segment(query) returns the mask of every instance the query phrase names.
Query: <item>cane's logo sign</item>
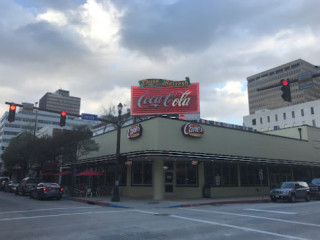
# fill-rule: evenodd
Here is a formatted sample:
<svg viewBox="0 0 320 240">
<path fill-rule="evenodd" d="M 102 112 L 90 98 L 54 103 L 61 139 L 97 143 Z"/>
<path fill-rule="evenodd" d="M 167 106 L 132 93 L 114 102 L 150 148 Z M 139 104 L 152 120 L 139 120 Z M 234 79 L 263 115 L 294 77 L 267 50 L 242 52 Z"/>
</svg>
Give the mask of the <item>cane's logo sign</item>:
<svg viewBox="0 0 320 240">
<path fill-rule="evenodd" d="M 188 123 L 183 125 L 181 131 L 182 129 L 182 133 L 186 136 L 197 137 L 202 137 L 204 133 L 204 131 L 202 127 L 198 124 L 192 123 Z"/>
<path fill-rule="evenodd" d="M 132 125 L 128 130 L 127 133 L 127 137 L 128 139 L 132 139 L 140 137 L 142 134 L 142 128 L 141 124 L 134 124 L 136 125 Z"/>
</svg>

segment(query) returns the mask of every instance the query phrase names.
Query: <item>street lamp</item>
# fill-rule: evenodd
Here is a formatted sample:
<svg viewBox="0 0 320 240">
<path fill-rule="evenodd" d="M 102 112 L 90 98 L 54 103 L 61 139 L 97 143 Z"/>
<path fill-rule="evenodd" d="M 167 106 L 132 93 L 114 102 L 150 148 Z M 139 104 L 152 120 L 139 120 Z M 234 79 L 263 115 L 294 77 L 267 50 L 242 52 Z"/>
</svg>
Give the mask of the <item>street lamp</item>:
<svg viewBox="0 0 320 240">
<path fill-rule="evenodd" d="M 117 127 L 117 136 L 116 155 L 116 160 L 115 179 L 115 184 L 113 190 L 111 201 L 115 202 L 119 202 L 120 201 L 119 190 L 119 175 L 120 149 L 120 144 L 121 126 L 121 115 L 123 107 L 123 106 L 120 102 L 118 105 L 118 110 Z"/>
</svg>

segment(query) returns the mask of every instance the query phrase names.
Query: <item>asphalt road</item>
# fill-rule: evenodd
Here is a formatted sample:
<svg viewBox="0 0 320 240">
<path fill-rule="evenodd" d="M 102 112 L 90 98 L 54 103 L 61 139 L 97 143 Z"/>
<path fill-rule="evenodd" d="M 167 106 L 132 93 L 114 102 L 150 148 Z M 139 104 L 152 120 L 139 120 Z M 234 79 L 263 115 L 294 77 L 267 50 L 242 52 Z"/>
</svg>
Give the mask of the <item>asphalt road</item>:
<svg viewBox="0 0 320 240">
<path fill-rule="evenodd" d="M 112 240 L 177 239 L 224 239 L 244 239 L 248 240 L 281 239 L 319 239 L 320 229 L 320 201 L 289 203 L 234 204 L 230 205 L 191 207 L 187 208 L 158 208 L 154 205 L 147 205 L 138 209 L 126 209 L 106 207 L 86 204 L 63 199 L 59 201 L 55 200 L 40 201 L 8 193 L 0 192 L 0 238 L 8 240 L 27 239 L 65 239 L 80 240 L 84 239 L 95 240 L 108 239 Z"/>
</svg>

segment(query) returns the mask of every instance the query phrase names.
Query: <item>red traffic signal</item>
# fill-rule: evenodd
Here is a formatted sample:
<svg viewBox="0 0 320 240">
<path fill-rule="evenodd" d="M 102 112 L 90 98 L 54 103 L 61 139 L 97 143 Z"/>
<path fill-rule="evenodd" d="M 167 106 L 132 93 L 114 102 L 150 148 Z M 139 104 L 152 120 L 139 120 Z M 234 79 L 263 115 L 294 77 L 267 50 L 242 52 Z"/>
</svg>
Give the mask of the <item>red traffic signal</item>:
<svg viewBox="0 0 320 240">
<path fill-rule="evenodd" d="M 288 86 L 288 84 L 289 84 L 287 80 L 282 80 L 282 85 L 284 86 Z"/>
<path fill-rule="evenodd" d="M 16 109 L 16 105 L 12 105 L 14 104 L 10 105 L 10 109 L 11 111 L 15 111 Z"/>
<path fill-rule="evenodd" d="M 15 104 L 11 104 L 9 108 L 9 112 L 8 119 L 9 122 L 13 122 L 15 120 L 15 116 L 16 106 Z"/>
<path fill-rule="evenodd" d="M 282 97 L 284 101 L 292 102 L 291 101 L 291 97 L 290 82 L 287 80 L 283 79 L 280 81 L 281 85 Z"/>
<path fill-rule="evenodd" d="M 66 113 L 66 111 L 62 111 L 60 115 L 60 125 L 61 127 L 65 126 L 66 122 L 67 111 Z"/>
</svg>

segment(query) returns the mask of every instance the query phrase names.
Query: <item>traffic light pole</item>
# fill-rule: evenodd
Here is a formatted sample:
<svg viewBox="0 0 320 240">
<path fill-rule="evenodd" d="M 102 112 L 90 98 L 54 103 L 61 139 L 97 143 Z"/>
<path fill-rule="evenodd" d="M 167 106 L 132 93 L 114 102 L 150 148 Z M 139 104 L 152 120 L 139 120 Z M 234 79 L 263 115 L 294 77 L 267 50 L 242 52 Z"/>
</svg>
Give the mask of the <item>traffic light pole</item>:
<svg viewBox="0 0 320 240">
<path fill-rule="evenodd" d="M 112 196 L 111 201 L 115 202 L 119 202 L 120 201 L 119 186 L 119 177 L 120 159 L 120 147 L 121 129 L 121 117 L 122 109 L 122 105 L 121 102 L 118 106 L 118 110 L 117 129 L 117 135 L 116 154 L 116 160 L 115 179 L 115 184 L 112 192 Z"/>
</svg>

